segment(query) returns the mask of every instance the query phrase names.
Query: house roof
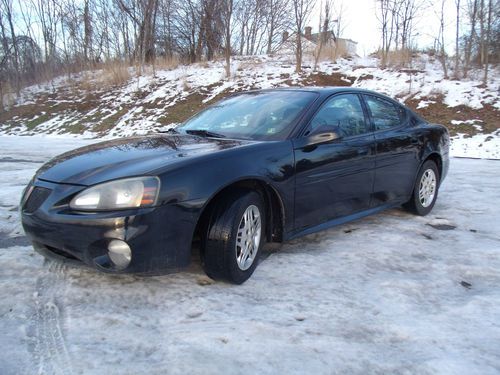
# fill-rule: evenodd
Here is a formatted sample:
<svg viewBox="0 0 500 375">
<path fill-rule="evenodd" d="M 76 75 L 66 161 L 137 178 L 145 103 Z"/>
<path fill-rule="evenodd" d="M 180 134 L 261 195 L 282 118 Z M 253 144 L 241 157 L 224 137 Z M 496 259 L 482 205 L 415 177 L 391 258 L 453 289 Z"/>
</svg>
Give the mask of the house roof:
<svg viewBox="0 0 500 375">
<path fill-rule="evenodd" d="M 359 44 L 357 42 L 347 38 L 336 38 L 333 30 L 329 30 L 327 33 L 327 40 L 331 40 L 333 39 L 334 41 L 338 40 L 342 40 L 350 43 L 357 44 Z M 318 45 L 319 39 L 322 33 L 312 33 L 310 38 L 306 37 L 305 33 L 301 33 L 301 37 L 313 43 Z M 289 40 L 292 36 L 296 35 L 296 32 L 294 32 L 290 34 L 286 40 Z"/>
<path fill-rule="evenodd" d="M 322 33 L 312 33 L 310 38 L 308 39 L 311 40 L 313 42 L 318 43 L 319 41 L 320 36 L 321 38 Z M 327 40 L 332 40 L 330 39 L 336 40 L 335 34 L 334 34 L 333 30 L 329 30 L 327 33 Z M 304 34 L 303 36 L 307 38 Z"/>
</svg>

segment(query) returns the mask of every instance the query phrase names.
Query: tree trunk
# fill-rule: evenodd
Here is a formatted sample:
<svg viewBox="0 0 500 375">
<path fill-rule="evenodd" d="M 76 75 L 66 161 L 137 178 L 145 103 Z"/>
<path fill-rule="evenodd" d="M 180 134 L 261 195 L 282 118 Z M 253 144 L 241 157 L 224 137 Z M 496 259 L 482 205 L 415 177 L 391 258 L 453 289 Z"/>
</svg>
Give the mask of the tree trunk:
<svg viewBox="0 0 500 375">
<path fill-rule="evenodd" d="M 460 15 L 460 0 L 455 0 L 456 4 L 456 25 L 455 56 L 455 57 L 454 77 L 458 80 L 459 62 L 459 52 L 460 54 L 459 47 L 459 35 Z"/>
<path fill-rule="evenodd" d="M 489 62 L 489 46 L 491 38 L 491 34 L 492 12 L 492 0 L 488 0 L 488 9 L 487 26 L 486 33 L 485 52 L 484 71 L 483 84 L 486 85 L 487 83 L 488 78 Z"/>
<path fill-rule="evenodd" d="M 484 8 L 484 0 L 480 0 L 480 64 L 482 68 L 484 63 L 485 47 L 485 38 L 484 25 L 485 21 Z"/>
<path fill-rule="evenodd" d="M 296 65 L 295 72 L 299 73 L 301 72 L 302 64 L 302 43 L 301 36 L 300 32 L 297 33 L 296 44 Z"/>
<path fill-rule="evenodd" d="M 226 77 L 230 79 L 231 73 L 231 67 L 230 63 L 231 53 L 231 21 L 233 9 L 233 0 L 226 0 L 226 12 L 225 17 L 226 15 L 225 26 L 225 53 L 226 67 L 225 65 L 226 73 Z"/>
<path fill-rule="evenodd" d="M 9 4 L 5 3 L 6 12 L 7 20 L 9 24 L 12 42 L 14 53 L 14 67 L 16 72 L 15 83 L 15 87 L 17 96 L 19 96 L 20 90 L 20 80 L 19 59 L 19 54 L 17 40 L 14 28 L 12 17 L 12 11 Z"/>
<path fill-rule="evenodd" d="M 471 29 L 469 38 L 466 43 L 464 70 L 463 74 L 464 78 L 467 78 L 469 68 L 470 68 L 471 57 L 472 53 L 472 48 L 473 42 L 475 35 L 475 31 L 477 16 L 477 0 L 473 0 L 473 6 L 471 18 Z"/>
<path fill-rule="evenodd" d="M 274 34 L 274 24 L 275 24 L 274 20 L 274 16 L 275 15 L 271 14 L 271 19 L 269 25 L 269 30 L 267 48 L 267 52 L 266 50 L 267 55 L 270 55 L 272 52 L 272 45 Z M 270 3 L 270 11 L 272 12 L 273 1 L 271 0 Z"/>
<path fill-rule="evenodd" d="M 92 32 L 90 15 L 89 8 L 89 0 L 85 0 L 84 7 L 84 12 L 83 16 L 84 20 L 84 46 L 83 44 L 84 52 L 84 61 L 87 65 L 90 59 L 89 54 L 91 47 L 91 34 Z"/>
<path fill-rule="evenodd" d="M 444 8 L 445 0 L 442 0 L 441 5 L 441 10 L 440 31 L 440 37 L 441 41 L 440 42 L 441 46 L 440 51 L 440 60 L 442 65 L 444 77 L 446 79 L 448 78 L 448 74 L 446 60 L 445 44 L 444 33 L 444 25 L 445 27 L 444 18 Z"/>
</svg>

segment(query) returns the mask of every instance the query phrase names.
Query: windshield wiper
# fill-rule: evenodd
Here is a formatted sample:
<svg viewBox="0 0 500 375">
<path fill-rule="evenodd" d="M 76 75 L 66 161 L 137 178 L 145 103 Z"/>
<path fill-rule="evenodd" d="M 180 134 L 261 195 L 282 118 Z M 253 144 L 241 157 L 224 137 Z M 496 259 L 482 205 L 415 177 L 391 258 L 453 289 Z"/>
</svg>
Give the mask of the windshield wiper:
<svg viewBox="0 0 500 375">
<path fill-rule="evenodd" d="M 218 133 L 207 130 L 201 129 L 188 129 L 184 131 L 188 134 L 196 135 L 204 137 L 222 138 L 226 138 L 226 136 Z"/>
<path fill-rule="evenodd" d="M 165 133 L 180 134 L 179 131 L 174 128 L 168 128 L 170 129 L 163 130 L 159 130 L 156 132 L 161 133 Z"/>
</svg>

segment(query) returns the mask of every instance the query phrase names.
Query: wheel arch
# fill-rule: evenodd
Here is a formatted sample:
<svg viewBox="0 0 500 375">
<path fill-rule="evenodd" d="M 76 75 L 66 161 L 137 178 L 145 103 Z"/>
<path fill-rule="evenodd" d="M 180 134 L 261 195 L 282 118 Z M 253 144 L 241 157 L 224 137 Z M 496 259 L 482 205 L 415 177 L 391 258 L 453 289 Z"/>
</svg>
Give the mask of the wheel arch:
<svg viewBox="0 0 500 375">
<path fill-rule="evenodd" d="M 222 187 L 211 196 L 204 205 L 198 218 L 193 236 L 193 241 L 196 236 L 201 237 L 202 232 L 206 230 L 212 210 L 217 203 L 226 196 L 238 190 L 245 191 L 256 191 L 262 196 L 266 209 L 266 237 L 269 242 L 283 242 L 283 231 L 285 227 L 285 215 L 284 204 L 280 194 L 271 184 L 261 178 L 251 177 L 247 177 L 232 182 Z"/>
<path fill-rule="evenodd" d="M 435 163 L 438 169 L 439 177 L 439 182 L 441 182 L 441 179 L 443 171 L 443 162 L 442 157 L 438 152 L 434 151 L 428 154 L 423 159 L 419 169 L 421 168 L 421 167 L 426 161 L 431 160 Z"/>
<path fill-rule="evenodd" d="M 442 180 L 441 178 L 443 170 L 443 162 L 442 157 L 439 152 L 433 150 L 431 151 L 426 153 L 421 159 L 417 169 L 416 170 L 413 179 L 412 192 L 411 190 L 410 196 L 413 192 L 413 190 L 417 181 L 418 174 L 422 167 L 426 161 L 431 160 L 436 163 L 438 169 L 439 177 L 439 183 L 440 185 Z"/>
</svg>

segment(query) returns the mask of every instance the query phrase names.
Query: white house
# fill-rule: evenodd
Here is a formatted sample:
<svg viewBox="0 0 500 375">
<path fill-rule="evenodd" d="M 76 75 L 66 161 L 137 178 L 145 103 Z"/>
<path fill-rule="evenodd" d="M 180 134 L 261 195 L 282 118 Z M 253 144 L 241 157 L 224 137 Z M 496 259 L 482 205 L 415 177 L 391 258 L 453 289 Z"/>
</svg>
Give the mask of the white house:
<svg viewBox="0 0 500 375">
<path fill-rule="evenodd" d="M 308 26 L 305 29 L 305 33 L 301 35 L 303 53 L 313 55 L 317 53 L 320 43 L 320 38 L 324 36 L 324 41 L 321 53 L 321 58 L 333 58 L 343 56 L 351 56 L 356 55 L 357 46 L 357 42 L 350 39 L 340 38 L 336 37 L 333 31 L 329 30 L 326 34 L 320 33 L 312 33 L 312 28 Z M 275 50 L 275 53 L 279 55 L 287 55 L 295 53 L 297 35 L 296 31 L 290 34 L 286 31 L 282 34 L 282 40 Z"/>
</svg>

